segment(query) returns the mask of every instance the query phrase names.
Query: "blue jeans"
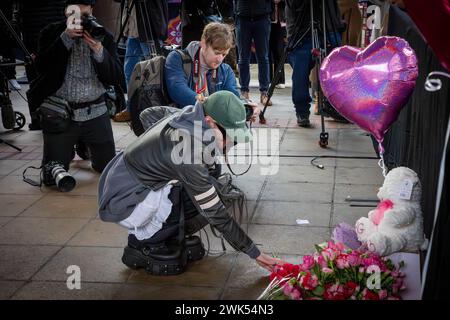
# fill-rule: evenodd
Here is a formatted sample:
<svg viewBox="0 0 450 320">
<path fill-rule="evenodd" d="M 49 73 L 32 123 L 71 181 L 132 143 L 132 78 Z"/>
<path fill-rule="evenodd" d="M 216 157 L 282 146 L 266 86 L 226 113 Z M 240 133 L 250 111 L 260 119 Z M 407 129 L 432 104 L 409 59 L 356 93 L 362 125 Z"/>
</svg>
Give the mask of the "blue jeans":
<svg viewBox="0 0 450 320">
<path fill-rule="evenodd" d="M 250 72 L 250 63 L 252 38 L 254 41 L 255 45 L 258 68 L 259 90 L 262 92 L 267 92 L 270 82 L 269 70 L 269 54 L 270 20 L 269 16 L 253 21 L 248 18 L 236 17 L 236 28 L 239 59 L 238 61 L 239 77 L 242 92 L 249 92 Z"/>
<path fill-rule="evenodd" d="M 130 80 L 131 75 L 136 64 L 144 59 L 149 56 L 149 49 L 147 43 L 141 41 L 137 38 L 128 38 L 126 44 L 126 50 L 124 62 L 124 71 L 127 88 Z M 127 104 L 127 110 L 130 112 L 128 102 Z"/>
<path fill-rule="evenodd" d="M 309 91 L 309 77 L 311 69 L 314 67 L 314 62 L 311 55 L 312 45 L 311 37 L 306 37 L 290 54 L 288 58 L 290 64 L 293 70 L 292 79 L 292 99 L 296 113 L 296 114 L 302 118 L 308 118 L 310 114 L 310 104 L 312 100 Z M 334 47 L 338 46 L 341 40 L 340 35 L 327 34 L 327 37 Z"/>
</svg>

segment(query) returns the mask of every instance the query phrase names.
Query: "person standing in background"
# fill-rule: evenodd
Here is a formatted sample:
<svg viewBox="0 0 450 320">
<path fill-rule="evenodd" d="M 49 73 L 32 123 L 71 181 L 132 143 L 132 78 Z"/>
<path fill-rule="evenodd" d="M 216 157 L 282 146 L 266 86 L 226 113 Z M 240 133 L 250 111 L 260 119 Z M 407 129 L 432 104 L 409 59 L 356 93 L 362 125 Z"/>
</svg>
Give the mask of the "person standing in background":
<svg viewBox="0 0 450 320">
<path fill-rule="evenodd" d="M 358 6 L 358 0 L 338 0 L 337 3 L 342 17 L 345 22 L 347 27 L 342 36 L 342 45 L 348 45 L 358 47 L 360 46 L 360 41 L 362 26 L 362 20 L 361 13 Z"/>
<path fill-rule="evenodd" d="M 250 65 L 252 40 L 254 41 L 258 66 L 258 75 L 260 95 L 260 103 L 265 104 L 272 105 L 271 101 L 268 101 L 267 91 L 270 83 L 269 64 L 269 45 L 270 29 L 271 25 L 270 20 L 270 14 L 272 11 L 272 0 L 256 0 L 252 1 L 242 0 L 235 0 L 236 29 L 238 46 L 239 60 L 238 64 L 239 70 L 241 90 L 241 94 L 243 98 L 249 100 Z"/>
<path fill-rule="evenodd" d="M 149 45 L 151 40 L 161 43 L 167 38 L 168 15 L 168 7 L 167 0 L 128 0 L 127 4 L 124 11 L 123 22 L 125 21 L 128 8 L 132 5 L 133 1 L 136 1 L 131 12 L 124 30 L 124 34 L 127 38 L 126 45 L 126 50 L 124 62 L 124 72 L 127 90 L 131 75 L 136 64 L 141 61 L 151 58 L 151 49 Z M 116 122 L 124 122 L 132 120 L 128 102 L 126 109 L 116 114 L 113 119 Z"/>
</svg>

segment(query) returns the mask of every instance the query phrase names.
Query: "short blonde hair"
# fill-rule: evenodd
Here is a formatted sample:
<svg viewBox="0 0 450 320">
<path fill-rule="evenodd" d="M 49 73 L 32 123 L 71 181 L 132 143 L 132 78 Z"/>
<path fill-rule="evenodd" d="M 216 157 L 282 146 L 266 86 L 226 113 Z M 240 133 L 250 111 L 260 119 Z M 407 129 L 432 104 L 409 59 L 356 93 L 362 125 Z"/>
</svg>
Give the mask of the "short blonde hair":
<svg viewBox="0 0 450 320">
<path fill-rule="evenodd" d="M 233 32 L 230 26 L 226 24 L 217 22 L 213 22 L 206 25 L 203 31 L 202 38 L 205 42 L 207 46 L 211 46 L 215 50 L 225 51 L 233 47 Z"/>
</svg>

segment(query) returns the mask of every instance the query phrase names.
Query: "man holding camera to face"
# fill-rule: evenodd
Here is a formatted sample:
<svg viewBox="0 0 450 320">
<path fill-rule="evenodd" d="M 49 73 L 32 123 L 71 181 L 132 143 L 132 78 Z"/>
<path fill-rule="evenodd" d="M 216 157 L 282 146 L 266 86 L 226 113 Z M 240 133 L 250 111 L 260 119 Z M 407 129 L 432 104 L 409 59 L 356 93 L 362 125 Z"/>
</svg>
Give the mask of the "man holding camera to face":
<svg viewBox="0 0 450 320">
<path fill-rule="evenodd" d="M 44 167 L 49 163 L 60 163 L 67 171 L 74 156 L 73 146 L 79 142 L 83 142 L 87 146 L 92 164 L 92 168 L 98 172 L 102 172 L 106 165 L 115 155 L 115 145 L 107 107 L 105 101 L 106 86 L 119 85 L 123 82 L 123 74 L 116 52 L 116 47 L 112 35 L 101 26 L 92 15 L 93 6 L 96 0 L 67 0 L 66 5 L 67 22 L 63 22 L 51 24 L 44 28 L 40 34 L 35 64 L 39 74 L 35 84 L 28 94 L 32 104 L 40 106 L 38 111 L 44 136 L 44 149 L 42 163 Z M 49 185 L 54 184 L 54 179 L 44 171 L 44 184 Z"/>
</svg>

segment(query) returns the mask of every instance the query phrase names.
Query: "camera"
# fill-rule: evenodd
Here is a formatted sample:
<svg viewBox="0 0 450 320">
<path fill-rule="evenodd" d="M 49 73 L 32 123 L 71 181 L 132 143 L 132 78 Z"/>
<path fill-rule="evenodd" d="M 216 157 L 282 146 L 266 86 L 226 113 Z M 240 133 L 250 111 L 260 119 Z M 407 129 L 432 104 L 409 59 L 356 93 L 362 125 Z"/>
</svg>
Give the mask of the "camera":
<svg viewBox="0 0 450 320">
<path fill-rule="evenodd" d="M 86 31 L 96 40 L 102 42 L 106 34 L 106 31 L 104 27 L 98 23 L 96 18 L 93 16 L 88 15 L 90 16 L 83 16 L 81 20 L 81 25 L 85 31 Z"/>
<path fill-rule="evenodd" d="M 44 183 L 46 186 L 55 184 L 60 192 L 70 192 L 74 188 L 76 184 L 76 180 L 65 170 L 63 165 L 56 161 L 51 161 L 43 166 Z"/>
</svg>

